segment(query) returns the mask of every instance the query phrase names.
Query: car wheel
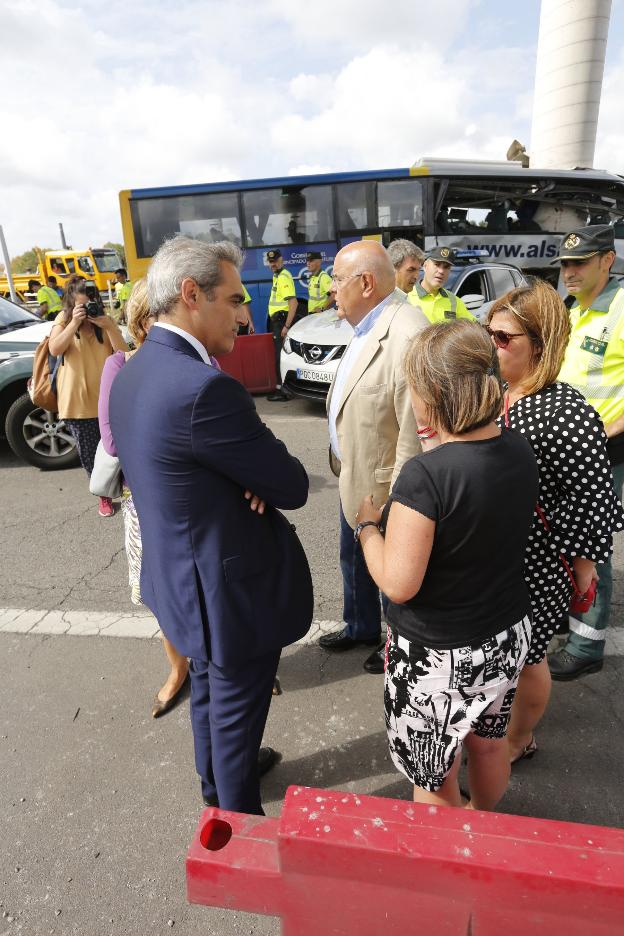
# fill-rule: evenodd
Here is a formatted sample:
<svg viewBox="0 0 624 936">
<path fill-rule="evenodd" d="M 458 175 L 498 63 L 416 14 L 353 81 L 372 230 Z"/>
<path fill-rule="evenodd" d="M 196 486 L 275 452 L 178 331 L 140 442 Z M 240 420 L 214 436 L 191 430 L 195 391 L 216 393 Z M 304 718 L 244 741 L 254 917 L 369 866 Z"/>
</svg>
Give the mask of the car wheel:
<svg viewBox="0 0 624 936">
<path fill-rule="evenodd" d="M 5 428 L 7 440 L 14 453 L 29 464 L 42 469 L 52 470 L 72 467 L 79 463 L 75 440 L 57 414 L 46 411 L 33 404 L 28 392 L 17 399 L 10 408 L 7 415 Z"/>
</svg>

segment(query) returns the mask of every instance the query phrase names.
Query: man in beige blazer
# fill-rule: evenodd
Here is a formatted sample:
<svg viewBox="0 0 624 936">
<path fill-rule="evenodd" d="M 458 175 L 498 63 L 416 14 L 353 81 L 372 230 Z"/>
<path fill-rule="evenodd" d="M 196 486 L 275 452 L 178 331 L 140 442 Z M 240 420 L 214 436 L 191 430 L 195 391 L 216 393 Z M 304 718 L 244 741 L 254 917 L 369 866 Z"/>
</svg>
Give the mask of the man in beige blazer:
<svg viewBox="0 0 624 936">
<path fill-rule="evenodd" d="M 369 672 L 382 672 L 383 660 L 379 653 L 381 630 L 380 593 L 368 572 L 356 533 L 356 512 L 363 498 L 371 493 L 377 506 L 385 503 L 393 482 L 404 462 L 420 451 L 408 389 L 403 372 L 403 360 L 411 338 L 429 324 L 421 310 L 407 302 L 404 294 L 395 288 L 395 271 L 386 250 L 376 241 L 359 241 L 342 248 L 336 256 L 333 276 L 339 315 L 353 325 L 354 335 L 346 349 L 329 392 L 327 403 L 332 468 L 339 477 L 340 509 L 340 558 L 344 591 L 343 629 L 320 638 L 319 645 L 325 650 L 342 651 L 361 645 L 378 647 L 363 665 Z"/>
</svg>

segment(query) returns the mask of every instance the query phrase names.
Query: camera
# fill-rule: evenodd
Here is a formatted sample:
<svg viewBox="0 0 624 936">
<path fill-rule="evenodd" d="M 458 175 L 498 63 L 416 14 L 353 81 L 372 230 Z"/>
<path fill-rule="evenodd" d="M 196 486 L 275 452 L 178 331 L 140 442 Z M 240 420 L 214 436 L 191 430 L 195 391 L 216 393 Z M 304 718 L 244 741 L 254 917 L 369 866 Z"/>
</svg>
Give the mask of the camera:
<svg viewBox="0 0 624 936">
<path fill-rule="evenodd" d="M 104 311 L 100 302 L 98 290 L 94 285 L 87 285 L 85 290 L 88 300 L 85 305 L 86 311 L 88 317 L 98 317 L 104 315 Z"/>
</svg>

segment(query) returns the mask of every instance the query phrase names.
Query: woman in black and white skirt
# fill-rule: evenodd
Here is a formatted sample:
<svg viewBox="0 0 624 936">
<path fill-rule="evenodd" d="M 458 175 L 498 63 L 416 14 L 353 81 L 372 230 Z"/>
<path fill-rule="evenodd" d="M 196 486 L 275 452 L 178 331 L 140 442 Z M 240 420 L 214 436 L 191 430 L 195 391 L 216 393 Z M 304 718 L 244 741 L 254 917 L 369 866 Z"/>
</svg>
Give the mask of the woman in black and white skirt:
<svg viewBox="0 0 624 936">
<path fill-rule="evenodd" d="M 531 632 L 529 595 L 523 576 L 524 555 L 537 494 L 537 468 L 531 448 L 521 436 L 496 425 L 503 395 L 495 349 L 483 328 L 474 322 L 458 321 L 429 326 L 415 338 L 404 364 L 424 453 L 405 463 L 382 512 L 368 497 L 359 508 L 357 529 L 371 576 L 390 601 L 387 614 L 389 626 L 384 698 L 389 747 L 395 766 L 413 782 L 415 801 L 454 806 L 462 804 L 457 778 L 463 746 L 467 751 L 471 807 L 492 810 L 506 790 L 510 770 L 506 732 L 518 677 L 529 649 Z"/>
</svg>

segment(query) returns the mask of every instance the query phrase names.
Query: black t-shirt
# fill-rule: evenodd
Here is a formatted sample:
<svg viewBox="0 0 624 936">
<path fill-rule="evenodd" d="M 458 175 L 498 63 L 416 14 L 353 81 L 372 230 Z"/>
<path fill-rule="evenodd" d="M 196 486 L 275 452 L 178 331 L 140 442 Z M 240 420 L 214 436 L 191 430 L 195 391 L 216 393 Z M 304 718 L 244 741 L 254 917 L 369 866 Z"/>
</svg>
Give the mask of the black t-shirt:
<svg viewBox="0 0 624 936">
<path fill-rule="evenodd" d="M 501 435 L 488 440 L 446 443 L 405 463 L 393 488 L 382 519 L 383 529 L 393 502 L 399 502 L 435 521 L 436 527 L 430 560 L 419 592 L 404 604 L 389 603 L 387 618 L 392 628 L 409 640 L 425 646 L 445 649 L 480 643 L 484 639 L 508 628 L 530 613 L 529 596 L 523 573 L 526 546 L 538 492 L 538 474 L 534 454 L 528 442 L 518 433 L 503 428 Z"/>
</svg>

